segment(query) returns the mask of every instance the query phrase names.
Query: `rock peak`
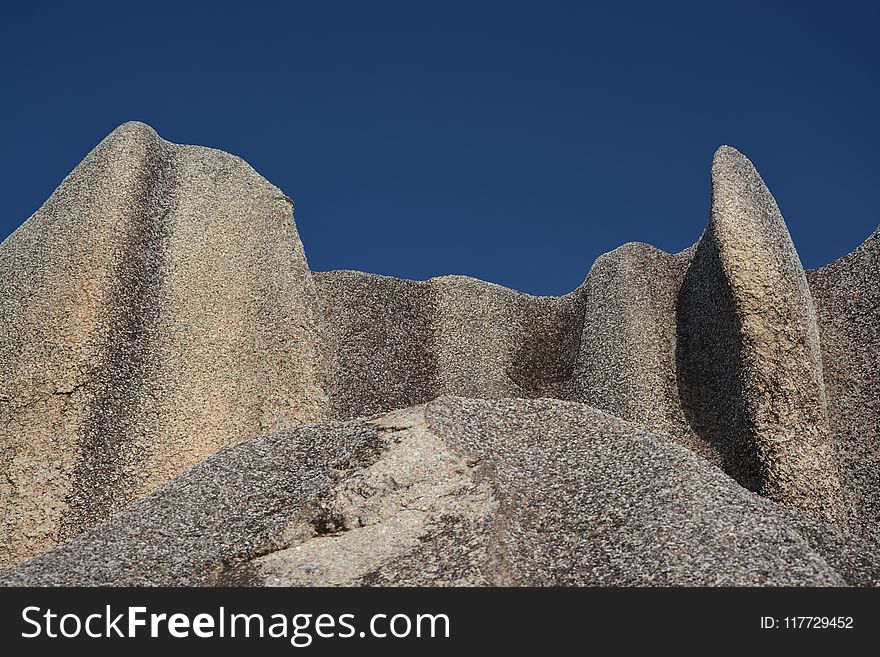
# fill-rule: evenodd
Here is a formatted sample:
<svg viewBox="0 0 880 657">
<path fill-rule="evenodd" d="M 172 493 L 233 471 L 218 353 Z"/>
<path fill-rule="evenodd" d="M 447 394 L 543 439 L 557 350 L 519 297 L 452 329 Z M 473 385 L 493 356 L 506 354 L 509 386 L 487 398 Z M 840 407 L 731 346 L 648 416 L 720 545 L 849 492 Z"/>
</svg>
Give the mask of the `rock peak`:
<svg viewBox="0 0 880 657">
<path fill-rule="evenodd" d="M 310 272 L 288 198 L 240 159 L 214 149 L 166 143 L 144 122 L 123 123 L 96 147 L 31 218 L 0 246 L 0 568 L 43 554 L 0 577 L 0 583 L 198 584 L 231 582 L 251 571 L 297 583 L 690 584 L 864 584 L 880 581 L 880 553 L 860 538 L 880 543 L 880 287 L 880 240 L 875 235 L 849 256 L 806 277 L 776 202 L 752 163 L 736 149 L 722 145 L 713 156 L 711 218 L 697 244 L 674 255 L 634 242 L 598 258 L 581 286 L 563 297 L 535 297 L 461 275 L 409 281 L 359 272 Z M 255 560 L 255 551 L 269 544 L 280 549 Z M 223 568 L 239 562 L 249 568 L 224 575 Z M 414 499 L 425 512 L 411 523 Z"/>
</svg>

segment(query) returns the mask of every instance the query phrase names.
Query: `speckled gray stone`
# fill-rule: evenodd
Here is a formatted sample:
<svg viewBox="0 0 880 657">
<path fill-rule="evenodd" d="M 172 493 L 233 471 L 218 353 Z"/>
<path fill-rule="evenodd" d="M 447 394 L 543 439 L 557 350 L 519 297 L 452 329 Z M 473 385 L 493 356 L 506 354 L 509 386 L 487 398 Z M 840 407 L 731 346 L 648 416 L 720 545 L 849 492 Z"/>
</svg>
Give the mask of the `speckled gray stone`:
<svg viewBox="0 0 880 657">
<path fill-rule="evenodd" d="M 458 449 L 488 465 L 502 500 L 505 534 L 500 540 L 506 565 L 516 582 L 546 585 L 683 585 L 851 584 L 872 585 L 880 584 L 880 548 L 787 509 L 742 488 L 720 470 L 686 448 L 584 405 L 547 400 L 503 400 L 496 402 L 446 398 L 428 406 L 426 415 L 429 425 Z"/>
<path fill-rule="evenodd" d="M 693 258 L 694 248 L 672 255 L 646 244 L 628 243 L 596 259 L 579 291 L 583 298 L 584 319 L 570 399 L 582 402 L 638 425 L 654 433 L 668 436 L 718 463 L 717 451 L 708 439 L 694 432 L 687 419 L 680 399 L 677 372 L 677 332 L 676 311 L 682 280 Z"/>
<path fill-rule="evenodd" d="M 678 375 L 684 411 L 692 427 L 719 450 L 724 468 L 743 485 L 819 519 L 845 524 L 835 450 L 829 430 L 816 314 L 806 278 L 779 209 L 751 162 L 731 147 L 721 147 L 714 157 L 712 169 L 712 202 L 710 220 L 683 281 L 678 304 Z"/>
<path fill-rule="evenodd" d="M 880 228 L 868 240 L 852 253 L 820 269 L 807 272 L 812 294 L 817 306 L 822 351 L 823 373 L 828 401 L 830 428 L 835 440 L 839 471 L 850 529 L 855 533 L 880 543 Z"/>
<path fill-rule="evenodd" d="M 96 583 L 431 584 L 554 583 L 874 583 L 876 549 L 816 519 L 880 542 L 880 251 L 878 234 L 837 263 L 805 275 L 776 202 L 749 160 L 727 146 L 713 160 L 710 223 L 698 243 L 676 255 L 631 242 L 597 259 L 581 286 L 563 297 L 536 297 L 460 275 L 411 282 L 357 271 L 310 273 L 294 224 L 291 201 L 239 159 L 211 149 L 170 144 L 140 123 L 117 129 L 84 160 L 37 213 L 0 247 L 0 567 L 85 535 L 11 573 L 9 581 L 57 582 L 62 563 L 75 581 Z M 399 410 L 370 423 L 329 424 L 258 439 L 257 453 L 223 451 L 134 507 L 129 505 L 225 446 L 282 427 L 370 416 L 424 404 L 428 410 Z M 485 400 L 553 398 L 583 403 L 430 401 L 447 394 Z M 233 464 L 241 470 L 241 494 L 211 477 L 228 477 Z M 271 461 L 302 479 L 280 484 Z M 591 506 L 596 498 L 612 504 L 610 520 Z M 605 460 L 592 449 L 618 450 L 621 463 Z M 304 456 L 318 440 L 327 442 L 327 453 Z M 200 505 L 216 500 L 228 518 Z M 703 564 L 698 535 L 710 546 Z M 534 450 L 535 468 L 522 461 Z M 90 529 L 122 509 L 109 524 Z"/>
<path fill-rule="evenodd" d="M 144 124 L 127 123 L 112 133 L 70 174 L 43 207 L 0 245 L 0 467 L 6 476 L 0 478 L 0 566 L 40 552 L 106 518 L 225 445 L 281 426 L 321 420 L 326 414 L 317 298 L 293 218 L 291 201 L 238 158 L 212 149 L 169 144 Z"/>
<path fill-rule="evenodd" d="M 692 451 L 585 405 L 553 400 L 479 400 L 445 397 L 429 404 L 375 419 L 279 432 L 229 447 L 104 524 L 59 547 L 0 575 L 2 585 L 116 584 L 563 585 L 869 585 L 880 583 L 880 548 L 784 508 L 745 489 Z"/>
<path fill-rule="evenodd" d="M 68 542 L 0 575 L 3 584 L 68 585 L 208 585 L 227 565 L 271 548 L 271 538 L 283 529 L 291 515 L 332 483 L 332 466 L 352 456 L 358 447 L 368 451 L 377 429 L 357 423 L 348 425 L 307 426 L 294 430 L 284 430 L 224 448 L 149 496 Z"/>
<path fill-rule="evenodd" d="M 340 271 L 314 274 L 325 317 L 327 351 L 330 355 L 329 395 L 333 418 L 348 419 L 425 402 L 443 393 L 486 398 L 521 397 L 567 397 L 578 351 L 583 312 L 580 293 L 559 297 L 536 297 L 464 276 L 443 276 L 424 281 L 407 281 L 362 272 Z"/>
<path fill-rule="evenodd" d="M 333 418 L 348 419 L 423 403 L 431 398 L 435 389 L 437 363 L 433 324 L 434 304 L 426 283 L 350 271 L 338 271 L 327 273 L 315 273 L 314 277 L 325 319 L 324 339 L 329 358 L 328 397 Z"/>
</svg>

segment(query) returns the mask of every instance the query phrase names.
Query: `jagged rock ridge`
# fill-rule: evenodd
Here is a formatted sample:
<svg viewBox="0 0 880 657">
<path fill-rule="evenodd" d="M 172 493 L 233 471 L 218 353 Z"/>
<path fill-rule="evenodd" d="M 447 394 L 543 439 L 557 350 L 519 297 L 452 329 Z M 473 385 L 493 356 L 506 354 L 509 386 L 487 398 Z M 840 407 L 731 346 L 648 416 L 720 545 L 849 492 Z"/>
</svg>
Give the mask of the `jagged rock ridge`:
<svg viewBox="0 0 880 657">
<path fill-rule="evenodd" d="M 771 557 L 777 539 L 746 539 L 734 549 L 757 549 L 755 563 L 770 573 L 764 583 L 870 583 L 875 549 L 823 521 L 875 543 L 880 535 L 878 268 L 877 233 L 852 255 L 805 275 L 775 202 L 749 160 L 726 146 L 714 156 L 709 226 L 696 246 L 672 256 L 644 244 L 627 244 L 597 259 L 580 288 L 563 297 L 535 297 L 466 277 L 452 276 L 418 282 L 356 272 L 310 273 L 293 220 L 291 201 L 239 159 L 210 149 L 168 144 L 143 124 L 125 124 L 95 149 L 34 216 L 0 246 L 2 460 L 0 565 L 11 565 L 79 535 L 75 540 L 9 573 L 8 581 L 54 582 L 100 540 L 141 557 L 152 541 L 166 541 L 170 551 L 189 549 L 172 536 L 203 512 L 198 506 L 229 498 L 227 519 L 204 535 L 232 552 L 200 547 L 190 575 L 146 568 L 138 576 L 136 560 L 118 572 L 71 570 L 69 582 L 208 583 L 221 581 L 379 583 L 391 563 L 399 581 L 427 583 L 712 583 L 706 569 L 717 559 L 676 568 L 668 545 L 685 545 L 696 533 L 731 531 L 711 514 L 749 513 L 760 526 L 803 546 L 804 562 L 782 564 Z M 369 461 L 347 468 L 361 484 L 387 469 L 418 482 L 434 501 L 416 517 L 398 512 L 406 494 L 391 492 L 368 508 L 351 504 L 345 481 L 332 488 L 334 445 L 373 431 L 364 422 L 300 430 L 327 444 L 327 454 L 304 455 L 291 491 L 239 522 L 234 477 L 223 474 L 221 453 L 135 506 L 128 506 L 224 447 L 273 429 L 374 415 L 423 404 L 448 394 L 474 398 L 556 398 L 573 404 L 512 402 L 485 408 L 475 401 L 445 402 L 427 408 L 479 407 L 477 415 L 455 414 L 461 424 L 406 429 L 406 440 L 379 443 Z M 572 546 L 556 545 L 574 571 L 562 576 L 549 562 L 510 564 L 529 537 L 514 532 L 504 505 L 515 498 L 563 513 L 547 496 L 568 486 L 576 507 L 571 531 L 602 538 L 576 549 L 593 560 L 571 565 Z M 641 508 L 628 486 L 599 478 L 588 486 L 577 474 L 599 466 L 589 441 L 619 450 L 639 430 L 645 457 L 613 466 L 623 480 L 642 477 L 648 453 L 661 462 L 663 481 L 684 493 L 662 511 Z M 662 558 L 626 552 L 631 533 L 603 533 L 579 489 L 613 500 L 618 513 L 693 513 L 688 535 L 645 540 Z M 529 495 L 502 482 L 520 457 L 502 447 L 506 436 L 533 442 L 534 415 L 548 423 L 544 476 L 531 470 Z M 378 518 L 383 530 L 324 543 L 309 541 L 318 529 L 307 512 L 323 494 L 332 496 L 331 535 L 353 518 Z M 719 582 L 759 583 L 757 566 L 719 570 Z M 474 563 L 436 562 L 441 547 L 473 546 Z M 248 463 L 279 440 L 266 438 L 235 448 Z M 284 476 L 290 462 L 280 454 L 263 465 L 259 476 Z M 484 416 L 501 410 L 515 418 L 479 435 Z M 429 455 L 443 477 L 422 475 L 412 452 Z M 709 484 L 703 460 L 693 453 L 721 467 L 731 479 Z M 143 512 L 159 504 L 167 525 L 145 526 Z M 303 549 L 289 550 L 296 540 L 306 545 L 314 577 L 304 579 Z M 550 431 L 561 413 L 578 432 Z M 683 468 L 679 482 L 670 481 L 669 459 Z M 744 500 L 734 511 L 711 497 Z M 346 566 L 338 557 L 346 553 L 364 556 Z M 174 491 L 187 489 L 195 501 L 186 504 Z M 579 458 L 559 461 L 573 443 Z M 441 499 L 452 492 L 462 499 L 450 507 Z M 435 571 L 415 572 L 429 562 Z"/>
</svg>

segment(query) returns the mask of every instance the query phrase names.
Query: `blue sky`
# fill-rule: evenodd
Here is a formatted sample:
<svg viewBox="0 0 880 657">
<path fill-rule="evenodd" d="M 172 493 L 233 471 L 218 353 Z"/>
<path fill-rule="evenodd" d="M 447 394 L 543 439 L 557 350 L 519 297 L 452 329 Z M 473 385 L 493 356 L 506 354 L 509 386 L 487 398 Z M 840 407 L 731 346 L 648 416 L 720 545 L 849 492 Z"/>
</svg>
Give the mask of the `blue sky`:
<svg viewBox="0 0 880 657">
<path fill-rule="evenodd" d="M 595 257 L 628 241 L 644 241 L 673 252 L 694 243 L 707 223 L 710 160 L 717 145 L 730 143 L 753 160 L 777 199 L 806 267 L 820 266 L 851 251 L 880 224 L 876 200 L 880 175 L 879 2 L 606 2 L 408 2 L 21 3 L 0 13 L 0 118 L 2 210 L 0 237 L 5 237 L 28 217 L 95 144 L 124 120 L 141 119 L 170 141 L 210 145 L 239 155 L 296 200 L 297 223 L 313 270 L 351 268 L 412 279 L 460 272 L 540 295 L 565 293 L 580 284 Z"/>
</svg>

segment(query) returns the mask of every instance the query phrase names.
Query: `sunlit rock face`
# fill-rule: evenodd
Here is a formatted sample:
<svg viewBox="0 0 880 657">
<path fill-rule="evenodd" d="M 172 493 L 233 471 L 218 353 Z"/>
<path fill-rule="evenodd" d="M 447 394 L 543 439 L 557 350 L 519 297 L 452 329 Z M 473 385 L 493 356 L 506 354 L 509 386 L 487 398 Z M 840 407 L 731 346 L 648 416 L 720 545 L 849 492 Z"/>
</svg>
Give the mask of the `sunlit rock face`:
<svg viewBox="0 0 880 657">
<path fill-rule="evenodd" d="M 695 245 L 675 255 L 635 242 L 597 258 L 581 286 L 563 297 L 536 297 L 460 275 L 410 281 L 353 271 L 311 272 L 294 223 L 292 201 L 240 159 L 208 148 L 170 144 L 144 124 L 128 123 L 115 130 L 73 171 L 38 212 L 0 245 L 0 547 L 5 583 L 164 584 L 860 584 L 877 582 L 880 529 L 880 239 L 877 232 L 855 252 L 822 269 L 804 272 L 776 202 L 750 161 L 731 147 L 720 147 L 712 163 L 711 209 L 707 228 Z"/>
</svg>

